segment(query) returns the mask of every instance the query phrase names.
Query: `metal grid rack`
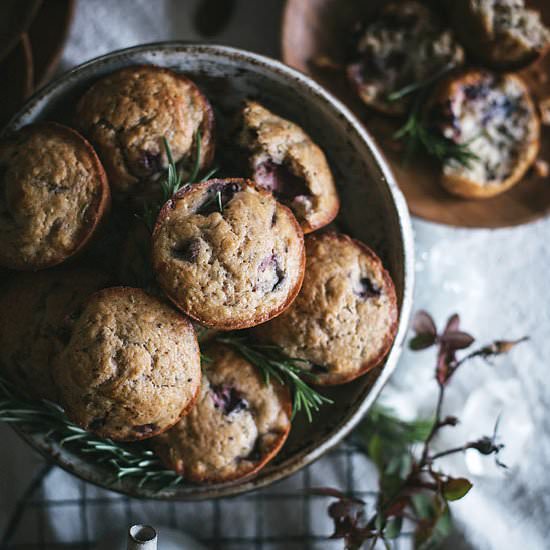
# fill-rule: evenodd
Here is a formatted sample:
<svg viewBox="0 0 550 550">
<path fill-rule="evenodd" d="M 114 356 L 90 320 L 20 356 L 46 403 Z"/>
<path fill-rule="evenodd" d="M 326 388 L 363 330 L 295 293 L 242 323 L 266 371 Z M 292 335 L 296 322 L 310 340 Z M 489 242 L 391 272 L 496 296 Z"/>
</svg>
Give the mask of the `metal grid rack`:
<svg viewBox="0 0 550 550">
<path fill-rule="evenodd" d="M 327 498 L 310 494 L 310 488 L 329 485 L 366 500 L 372 493 L 364 483 L 372 487 L 376 476 L 365 474 L 371 466 L 363 454 L 349 443 L 343 443 L 317 462 L 288 479 L 261 490 L 236 497 L 192 503 L 179 503 L 136 500 L 97 488 L 85 482 L 77 481 L 73 494 L 45 497 L 43 485 L 54 476 L 70 476 L 56 467 L 45 466 L 28 488 L 12 518 L 12 534 L 10 543 L 0 547 L 3 550 L 45 549 L 93 549 L 99 535 L 104 535 L 108 528 L 116 527 L 122 530 L 126 525 L 143 522 L 180 529 L 195 537 L 211 550 L 254 550 L 343 549 L 342 541 L 328 541 L 332 526 L 325 509 L 330 502 Z M 51 523 L 55 523 L 58 515 L 59 520 L 71 525 L 72 536 L 66 535 L 64 541 L 55 540 Z M 358 476 L 358 463 L 361 470 Z"/>
</svg>

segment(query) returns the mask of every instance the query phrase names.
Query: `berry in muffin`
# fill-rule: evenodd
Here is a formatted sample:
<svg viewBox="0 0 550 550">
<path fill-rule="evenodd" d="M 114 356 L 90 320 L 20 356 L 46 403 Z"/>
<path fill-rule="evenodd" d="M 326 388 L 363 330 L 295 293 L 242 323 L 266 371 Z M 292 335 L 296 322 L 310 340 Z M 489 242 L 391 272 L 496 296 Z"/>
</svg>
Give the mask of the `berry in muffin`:
<svg viewBox="0 0 550 550">
<path fill-rule="evenodd" d="M 446 80 L 436 89 L 427 112 L 427 118 L 434 123 L 436 132 L 456 145 L 465 146 L 474 156 L 466 162 L 459 162 L 455 159 L 445 161 L 441 183 L 448 191 L 459 196 L 470 198 L 484 198 L 494 196 L 505 191 L 520 181 L 537 156 L 539 150 L 540 122 L 527 88 L 523 81 L 516 75 L 499 75 L 479 70 L 473 69 L 461 73 Z"/>
<path fill-rule="evenodd" d="M 544 25 L 538 12 L 526 7 L 524 0 L 453 0 L 450 4 L 452 17 L 456 32 L 471 56 L 490 67 L 496 69 L 512 70 L 524 67 L 534 61 L 546 52 L 550 46 L 550 30 Z"/>
<path fill-rule="evenodd" d="M 169 164 L 163 140 L 168 140 L 174 160 L 185 178 L 191 172 L 196 160 L 197 142 L 200 135 L 200 158 L 197 163 L 201 169 L 209 165 L 214 155 L 214 115 L 208 100 L 194 83 L 183 75 L 164 68 L 149 65 L 124 68 L 101 79 L 86 92 L 77 105 L 77 121 L 82 131 L 92 141 L 105 165 L 114 192 L 119 196 L 148 197 L 159 191 L 161 176 Z"/>
<path fill-rule="evenodd" d="M 167 304 L 139 289 L 117 287 L 103 290 L 92 295 L 79 311 L 75 312 L 73 324 L 68 333 L 64 348 L 57 358 L 54 370 L 54 378 L 68 417 L 80 426 L 103 437 L 121 441 L 131 441 L 149 438 L 168 429 L 190 410 L 199 393 L 201 376 L 200 354 L 196 337 L 190 322 Z"/>
<path fill-rule="evenodd" d="M 166 433 L 152 440 L 153 447 L 167 467 L 175 470 L 189 480 L 197 482 L 224 482 L 249 476 L 257 472 L 277 454 L 287 437 L 291 426 L 291 398 L 289 390 L 272 378 L 269 384 L 265 384 L 259 372 L 246 360 L 230 348 L 219 344 L 214 344 L 206 349 L 206 354 L 210 360 L 203 368 L 201 393 L 193 410 Z"/>
<path fill-rule="evenodd" d="M 255 101 L 247 101 L 239 115 L 239 126 L 238 143 L 247 157 L 249 175 L 257 185 L 273 192 L 276 198 L 292 210 L 305 233 L 314 231 L 330 223 L 335 217 L 339 208 L 339 200 L 330 168 L 323 152 L 299 126 L 274 114 Z"/>
<path fill-rule="evenodd" d="M 366 24 L 359 37 L 353 62 L 347 67 L 348 78 L 364 103 L 370 107 L 385 114 L 403 116 L 409 109 L 413 94 L 408 94 L 399 98 L 393 98 L 392 94 L 436 77 L 456 66 L 462 65 L 464 58 L 463 49 L 456 41 L 452 32 L 444 28 L 436 16 L 425 6 L 416 1 L 388 2 L 376 18 Z"/>
<path fill-rule="evenodd" d="M 290 210 L 276 201 L 270 192 L 254 186 L 250 181 L 239 179 L 216 179 L 184 188 L 165 204 L 159 215 L 153 234 L 152 259 L 157 281 L 170 299 L 189 316 L 205 326 L 226 330 L 251 327 L 278 315 L 292 302 L 299 291 L 303 277 L 305 260 L 302 230 Z"/>
<path fill-rule="evenodd" d="M 61 338 L 65 329 L 67 315 L 79 307 L 88 296 L 109 284 L 108 276 L 101 272 L 89 269 L 72 268 L 74 269 L 40 271 L 39 273 L 25 273 L 12 278 L 3 285 L 0 300 L 0 371 L 21 390 L 36 398 L 44 398 L 57 402 L 57 393 L 53 380 L 53 367 L 54 359 L 61 349 Z"/>
<path fill-rule="evenodd" d="M 301 292 L 290 308 L 277 318 L 254 329 L 254 334 L 260 341 L 277 345 L 289 356 L 307 360 L 310 364 L 309 371 L 317 375 L 315 383 L 321 385 L 334 385 L 349 382 L 380 364 L 390 349 L 397 330 L 398 309 L 393 282 L 377 256 L 366 245 L 343 234 L 326 233 L 306 236 L 306 272 Z"/>
<path fill-rule="evenodd" d="M 22 128 L 0 143 L 0 262 L 2 266 L 19 270 L 37 270 L 57 265 L 77 253 L 89 242 L 109 205 L 110 193 L 105 173 L 97 156 L 90 144 L 74 130 L 56 123 L 39 123 Z"/>
</svg>

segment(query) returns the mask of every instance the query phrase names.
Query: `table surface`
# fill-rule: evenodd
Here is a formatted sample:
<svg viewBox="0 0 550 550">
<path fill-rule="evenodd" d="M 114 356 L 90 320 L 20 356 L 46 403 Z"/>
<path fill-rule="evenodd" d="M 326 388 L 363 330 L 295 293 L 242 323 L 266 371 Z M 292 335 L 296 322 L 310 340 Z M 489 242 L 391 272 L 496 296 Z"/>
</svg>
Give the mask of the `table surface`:
<svg viewBox="0 0 550 550">
<path fill-rule="evenodd" d="M 490 432 L 496 416 L 501 413 L 501 435 L 507 446 L 503 459 L 510 467 L 508 474 L 497 471 L 492 465 L 458 457 L 445 465 L 453 471 L 465 473 L 474 481 L 474 490 L 452 507 L 456 528 L 446 547 L 488 549 L 545 548 L 549 532 L 550 497 L 547 472 L 550 465 L 550 425 L 545 405 L 550 404 L 550 386 L 547 374 L 550 351 L 550 296 L 548 292 L 550 259 L 550 219 L 521 227 L 494 231 L 457 229 L 414 220 L 416 247 L 416 276 L 415 307 L 429 309 L 441 325 L 452 312 L 460 312 L 464 326 L 481 341 L 530 335 L 530 342 L 493 366 L 476 363 L 459 372 L 449 395 L 448 410 L 462 417 L 462 425 L 447 432 L 440 444 L 445 446 Z M 115 527 L 122 529 L 131 521 L 178 527 L 205 541 L 210 548 L 342 549 L 341 542 L 327 541 L 331 526 L 326 515 L 326 499 L 304 496 L 304 488 L 321 485 L 367 493 L 375 488 L 375 471 L 366 458 L 345 444 L 304 471 L 265 490 L 234 499 L 188 504 L 173 504 L 130 500 L 81 482 L 56 468 L 51 470 L 22 511 L 12 548 L 85 548 Z M 172 39 L 205 40 L 193 30 L 192 16 L 198 1 L 158 0 L 80 0 L 60 71 L 108 51 L 141 43 Z M 236 9 L 226 29 L 214 41 L 278 57 L 281 0 L 237 0 Z M 433 408 L 435 392 L 430 351 L 419 354 L 404 353 L 397 371 L 381 397 L 406 417 L 427 413 Z M 0 425 L 0 534 L 4 530 L 18 500 L 44 463 L 6 427 Z M 399 547 L 409 547 L 406 540 Z"/>
</svg>

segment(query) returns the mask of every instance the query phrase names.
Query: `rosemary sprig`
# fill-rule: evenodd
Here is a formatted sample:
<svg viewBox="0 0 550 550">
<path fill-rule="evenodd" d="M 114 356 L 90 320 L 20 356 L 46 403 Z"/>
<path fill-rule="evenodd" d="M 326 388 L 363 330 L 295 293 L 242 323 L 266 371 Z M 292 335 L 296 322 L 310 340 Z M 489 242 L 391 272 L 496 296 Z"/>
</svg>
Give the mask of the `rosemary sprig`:
<svg viewBox="0 0 550 550">
<path fill-rule="evenodd" d="M 476 140 L 479 136 L 475 137 L 467 143 L 458 143 L 434 132 L 425 126 L 422 116 L 421 108 L 423 96 L 421 94 L 413 106 L 406 122 L 393 136 L 395 140 L 405 140 L 407 143 L 407 159 L 418 149 L 422 149 L 429 155 L 435 158 L 442 163 L 446 163 L 453 161 L 469 169 L 474 161 L 479 160 L 479 157 L 470 148 L 471 143 Z"/>
<path fill-rule="evenodd" d="M 113 474 L 116 481 L 126 478 L 138 479 L 138 486 L 151 485 L 157 490 L 180 485 L 184 479 L 174 471 L 165 469 L 153 452 L 142 444 L 120 444 L 108 439 L 100 438 L 69 421 L 61 407 L 46 400 L 36 401 L 19 391 L 9 382 L 0 375 L 0 420 L 7 423 L 23 425 L 27 431 L 45 436 L 50 440 L 79 454 L 93 456 L 96 463 L 104 464 Z"/>
<path fill-rule="evenodd" d="M 442 77 L 453 69 L 456 65 L 453 63 L 448 63 L 441 69 L 432 75 L 423 80 L 418 81 L 405 86 L 402 88 L 391 93 L 387 96 L 387 100 L 391 102 L 395 102 L 407 96 L 430 86 L 436 82 Z"/>
<path fill-rule="evenodd" d="M 150 231 L 152 231 L 155 221 L 162 206 L 176 193 L 185 185 L 190 185 L 199 181 L 205 181 L 211 178 L 218 170 L 217 166 L 211 170 L 200 180 L 198 180 L 200 170 L 201 148 L 202 135 L 200 130 L 198 130 L 195 137 L 196 145 L 195 158 L 192 170 L 187 181 L 184 182 L 180 171 L 178 171 L 176 163 L 173 158 L 171 149 L 167 139 L 163 136 L 163 142 L 168 161 L 168 166 L 166 175 L 161 184 L 162 195 L 158 201 L 152 204 L 144 204 L 143 213 L 139 216 L 144 222 Z"/>
<path fill-rule="evenodd" d="M 313 414 L 318 411 L 323 404 L 333 404 L 332 400 L 320 394 L 306 382 L 303 378 L 315 379 L 316 375 L 304 369 L 310 362 L 304 359 L 287 357 L 277 345 L 264 345 L 252 343 L 245 337 L 229 334 L 216 337 L 216 341 L 231 346 L 253 365 L 260 370 L 267 385 L 272 377 L 282 384 L 291 386 L 293 395 L 293 404 L 292 419 L 298 413 L 303 411 L 311 423 Z"/>
</svg>

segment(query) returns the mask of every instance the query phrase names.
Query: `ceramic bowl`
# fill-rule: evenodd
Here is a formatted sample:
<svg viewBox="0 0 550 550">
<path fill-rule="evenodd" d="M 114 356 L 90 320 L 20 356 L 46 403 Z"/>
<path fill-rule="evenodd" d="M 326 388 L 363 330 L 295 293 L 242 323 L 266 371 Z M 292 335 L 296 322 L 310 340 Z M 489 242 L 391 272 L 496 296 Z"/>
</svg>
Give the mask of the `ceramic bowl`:
<svg viewBox="0 0 550 550">
<path fill-rule="evenodd" d="M 70 122 L 71 109 L 84 90 L 97 79 L 123 67 L 136 64 L 155 64 L 185 73 L 197 82 L 213 103 L 222 125 L 224 113 L 232 113 L 244 97 L 257 99 L 280 114 L 302 125 L 326 153 L 338 184 L 342 205 L 337 224 L 341 230 L 367 243 L 380 255 L 395 281 L 399 298 L 400 322 L 397 337 L 384 365 L 357 381 L 326 391 L 336 401 L 322 410 L 310 425 L 304 418 L 295 419 L 290 437 L 283 450 L 273 462 L 252 479 L 217 485 L 183 485 L 160 491 L 153 491 L 129 479 L 114 483 L 108 469 L 37 436 L 19 432 L 32 446 L 61 467 L 91 483 L 136 497 L 182 500 L 202 499 L 232 495 L 266 486 L 291 474 L 311 463 L 343 439 L 363 417 L 394 370 L 404 339 L 410 315 L 413 284 L 413 241 L 409 215 L 404 199 L 383 159 L 370 136 L 348 109 L 311 79 L 277 61 L 251 53 L 223 46 L 199 45 L 172 42 L 140 46 L 114 52 L 86 63 L 68 72 L 35 94 L 12 120 L 6 132 L 44 118 Z"/>
</svg>

